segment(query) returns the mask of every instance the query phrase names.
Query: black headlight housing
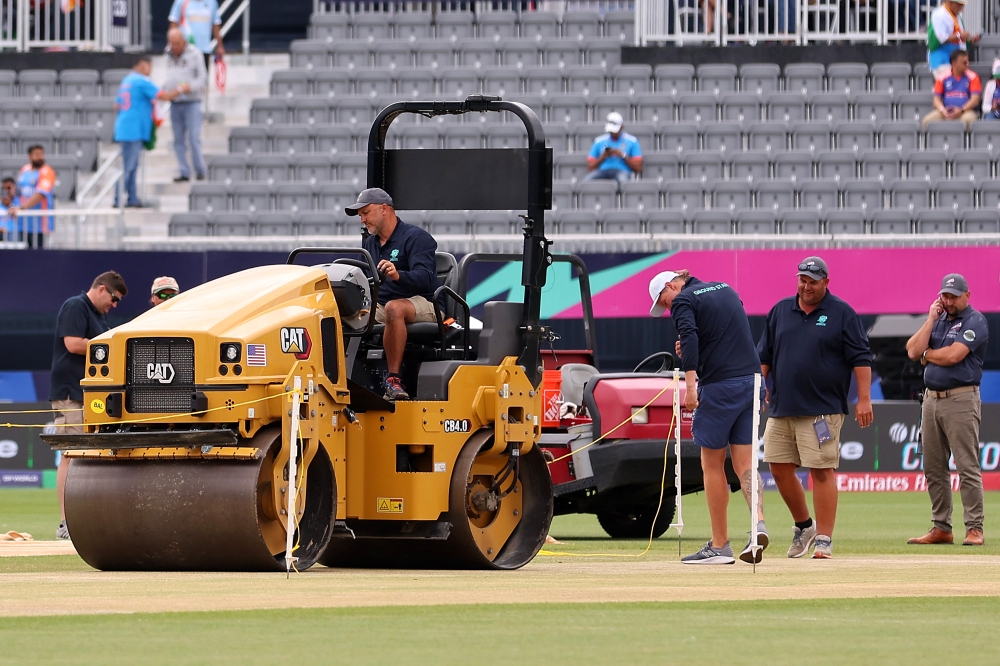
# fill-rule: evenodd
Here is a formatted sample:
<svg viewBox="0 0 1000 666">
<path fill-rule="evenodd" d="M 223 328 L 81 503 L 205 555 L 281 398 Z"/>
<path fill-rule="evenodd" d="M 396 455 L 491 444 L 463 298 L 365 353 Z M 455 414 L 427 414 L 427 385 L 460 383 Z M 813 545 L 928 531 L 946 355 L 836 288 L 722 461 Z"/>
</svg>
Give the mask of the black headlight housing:
<svg viewBox="0 0 1000 666">
<path fill-rule="evenodd" d="M 231 364 L 240 362 L 242 357 L 242 343 L 236 342 L 225 342 L 220 345 L 220 362 Z"/>
<path fill-rule="evenodd" d="M 92 365 L 103 365 L 108 364 L 110 352 L 109 345 L 105 344 L 92 344 L 89 348 L 89 360 Z"/>
</svg>

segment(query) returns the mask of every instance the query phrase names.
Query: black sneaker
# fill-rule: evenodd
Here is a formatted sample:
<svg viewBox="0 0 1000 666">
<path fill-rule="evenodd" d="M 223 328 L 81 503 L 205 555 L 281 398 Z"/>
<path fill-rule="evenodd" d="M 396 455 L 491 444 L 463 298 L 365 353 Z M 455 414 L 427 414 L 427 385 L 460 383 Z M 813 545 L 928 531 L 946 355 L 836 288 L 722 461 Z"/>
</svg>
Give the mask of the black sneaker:
<svg viewBox="0 0 1000 666">
<path fill-rule="evenodd" d="M 196 175 L 196 180 L 200 181 L 204 181 L 206 176 L 202 173 L 200 173 Z"/>
<path fill-rule="evenodd" d="M 408 400 L 409 396 L 402 384 L 401 379 L 396 376 L 390 376 L 385 379 L 386 391 L 383 399 L 390 401 L 403 400 Z"/>
<path fill-rule="evenodd" d="M 684 564 L 707 565 L 721 565 L 734 564 L 735 560 L 730 543 L 728 540 L 722 548 L 716 548 L 712 546 L 712 542 L 710 539 L 699 551 L 693 554 L 682 558 L 681 562 Z"/>
<path fill-rule="evenodd" d="M 173 179 L 174 184 L 175 183 L 180 183 L 189 182 L 189 177 L 184 176 L 180 176 Z"/>
</svg>

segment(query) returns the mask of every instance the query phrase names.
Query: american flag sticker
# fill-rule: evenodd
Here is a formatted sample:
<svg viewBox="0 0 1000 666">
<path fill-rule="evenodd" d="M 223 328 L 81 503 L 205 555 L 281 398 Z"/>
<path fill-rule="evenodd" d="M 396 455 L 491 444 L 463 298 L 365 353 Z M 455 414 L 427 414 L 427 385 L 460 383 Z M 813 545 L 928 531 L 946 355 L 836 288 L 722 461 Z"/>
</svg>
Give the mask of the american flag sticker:
<svg viewBox="0 0 1000 666">
<path fill-rule="evenodd" d="M 247 344 L 247 366 L 263 367 L 267 365 L 266 345 L 262 344 Z"/>
</svg>

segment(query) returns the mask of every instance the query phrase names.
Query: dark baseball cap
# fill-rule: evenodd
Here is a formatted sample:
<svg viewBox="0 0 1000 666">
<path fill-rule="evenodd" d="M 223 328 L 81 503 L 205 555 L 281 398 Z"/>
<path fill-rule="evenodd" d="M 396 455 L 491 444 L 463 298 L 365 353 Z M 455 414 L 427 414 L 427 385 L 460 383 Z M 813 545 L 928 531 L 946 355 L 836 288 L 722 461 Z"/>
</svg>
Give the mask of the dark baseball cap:
<svg viewBox="0 0 1000 666">
<path fill-rule="evenodd" d="M 358 215 L 358 211 L 368 205 L 373 204 L 386 204 L 393 207 L 393 200 L 382 188 L 369 188 L 362 191 L 359 196 L 356 203 L 345 207 L 345 213 L 350 216 Z"/>
<path fill-rule="evenodd" d="M 946 293 L 957 296 L 961 296 L 969 290 L 967 282 L 965 278 L 960 274 L 954 273 L 945 276 L 942 280 L 941 289 L 939 293 Z"/>
<path fill-rule="evenodd" d="M 804 259 L 798 266 L 798 270 L 797 275 L 804 275 L 815 280 L 819 280 L 828 277 L 828 267 L 824 260 L 817 256 L 811 256 Z"/>
</svg>

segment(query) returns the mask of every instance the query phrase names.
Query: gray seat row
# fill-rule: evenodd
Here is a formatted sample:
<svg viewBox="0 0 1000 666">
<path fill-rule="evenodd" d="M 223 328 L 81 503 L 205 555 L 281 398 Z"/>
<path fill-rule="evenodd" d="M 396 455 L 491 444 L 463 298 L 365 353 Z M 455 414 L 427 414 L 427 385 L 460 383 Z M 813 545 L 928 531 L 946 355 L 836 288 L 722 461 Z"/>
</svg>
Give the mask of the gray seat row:
<svg viewBox="0 0 1000 666">
<path fill-rule="evenodd" d="M 602 15 L 592 11 L 568 11 L 559 16 L 551 12 L 539 11 L 518 13 L 511 11 L 494 11 L 478 14 L 462 11 L 441 11 L 435 16 L 429 12 L 401 12 L 388 15 L 384 13 L 314 13 L 311 17 L 309 31 L 310 38 L 333 42 L 352 39 L 366 41 L 433 39 L 453 40 L 477 37 L 484 40 L 496 40 L 518 37 L 528 40 L 544 39 L 558 37 L 577 39 L 605 36 L 629 43 L 633 40 L 635 18 L 633 10 L 612 10 Z"/>
<path fill-rule="evenodd" d="M 107 96 L 114 97 L 117 93 L 121 80 L 132 70 L 126 69 L 108 69 L 102 73 L 92 69 L 67 69 L 60 72 L 55 70 L 30 69 L 17 72 L 10 70 L 0 70 L 0 99 L 15 97 L 36 100 L 59 97 L 79 100 L 90 97 Z"/>
<path fill-rule="evenodd" d="M 47 156 L 58 155 L 74 159 L 76 167 L 84 171 L 94 171 L 99 154 L 99 137 L 97 129 L 93 127 L 64 127 L 57 129 L 39 127 L 13 128 L 0 127 L 0 155 L 24 162 L 28 148 L 35 145 L 42 145 Z"/>
<path fill-rule="evenodd" d="M 46 152 L 46 163 L 53 168 L 56 174 L 56 180 L 53 190 L 53 195 L 56 200 L 69 201 L 75 199 L 76 177 L 78 168 L 76 158 L 72 155 L 63 155 L 51 154 Z M 16 179 L 19 172 L 27 163 L 27 156 L 2 155 L 0 159 L 0 178 L 12 177 Z"/>
<path fill-rule="evenodd" d="M 50 99 L 34 100 L 13 98 L 0 100 L 0 128 L 21 129 L 36 127 L 62 128 L 77 126 L 93 127 L 102 141 L 112 141 L 116 113 L 111 99 L 101 98 L 88 98 L 79 100 L 61 99 Z"/>
</svg>

